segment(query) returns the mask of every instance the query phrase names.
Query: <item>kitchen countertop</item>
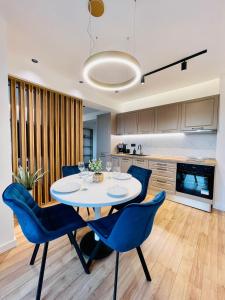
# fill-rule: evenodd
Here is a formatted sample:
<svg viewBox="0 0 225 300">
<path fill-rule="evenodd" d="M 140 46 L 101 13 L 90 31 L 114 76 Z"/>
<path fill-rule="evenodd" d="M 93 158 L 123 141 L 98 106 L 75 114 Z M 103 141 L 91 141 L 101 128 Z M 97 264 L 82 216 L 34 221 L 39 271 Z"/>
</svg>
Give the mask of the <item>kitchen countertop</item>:
<svg viewBox="0 0 225 300">
<path fill-rule="evenodd" d="M 152 155 L 146 155 L 142 156 L 138 155 L 126 154 L 115 153 L 110 155 L 120 157 L 125 157 L 139 159 L 144 159 L 156 161 L 162 161 L 180 163 L 184 163 L 195 164 L 211 166 L 216 166 L 216 159 L 212 158 L 202 158 L 194 157 L 180 156 Z"/>
</svg>

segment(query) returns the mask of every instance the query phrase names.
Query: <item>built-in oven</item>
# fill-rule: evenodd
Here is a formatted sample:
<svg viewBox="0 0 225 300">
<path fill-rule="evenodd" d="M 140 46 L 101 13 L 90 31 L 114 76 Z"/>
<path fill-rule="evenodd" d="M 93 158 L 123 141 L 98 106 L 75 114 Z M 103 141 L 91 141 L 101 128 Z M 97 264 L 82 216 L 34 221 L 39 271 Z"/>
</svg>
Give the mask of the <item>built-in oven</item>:
<svg viewBox="0 0 225 300">
<path fill-rule="evenodd" d="M 213 200 L 214 175 L 215 166 L 210 166 L 191 164 L 179 163 L 177 164 L 176 187 L 176 191 L 185 194 L 193 195 L 199 197 Z"/>
</svg>

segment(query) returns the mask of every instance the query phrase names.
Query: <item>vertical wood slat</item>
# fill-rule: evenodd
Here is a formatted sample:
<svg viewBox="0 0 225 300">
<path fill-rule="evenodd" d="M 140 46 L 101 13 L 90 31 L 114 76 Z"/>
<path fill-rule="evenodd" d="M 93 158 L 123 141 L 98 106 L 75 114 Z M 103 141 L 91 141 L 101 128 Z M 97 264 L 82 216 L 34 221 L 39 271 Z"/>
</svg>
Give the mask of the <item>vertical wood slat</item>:
<svg viewBox="0 0 225 300">
<path fill-rule="evenodd" d="M 25 97 L 25 84 L 24 82 L 20 82 L 19 85 L 19 104 L 20 124 L 20 129 L 21 137 L 20 135 L 21 140 L 20 149 L 20 155 L 21 163 L 23 168 L 26 169 L 27 165 L 27 150 L 26 131 L 26 116 Z"/>
<path fill-rule="evenodd" d="M 28 87 L 28 117 L 29 135 L 29 164 L 30 172 L 33 173 L 35 169 L 35 161 L 34 142 L 34 102 L 33 91 L 33 87 L 34 86 L 30 85 Z"/>
<path fill-rule="evenodd" d="M 17 118 L 17 112 L 16 93 L 16 84 L 15 80 L 11 79 L 10 82 L 10 89 L 11 107 L 11 128 L 12 146 L 12 169 L 15 174 L 17 173 L 18 163 L 18 145 Z"/>
<path fill-rule="evenodd" d="M 60 149 L 59 132 L 59 95 L 58 92 L 55 96 L 55 170 L 56 180 L 60 178 L 60 173 L 61 169 L 60 162 Z"/>
<path fill-rule="evenodd" d="M 36 141 L 36 159 L 37 169 L 41 169 L 42 168 L 42 164 L 41 157 L 42 159 L 41 150 L 41 101 L 40 88 L 36 88 L 36 105 L 35 109 L 36 117 L 35 131 Z M 42 183 L 40 180 L 37 185 L 37 200 L 40 205 L 42 204 Z"/>
<path fill-rule="evenodd" d="M 54 146 L 55 148 L 54 127 L 54 93 L 52 92 L 50 92 L 49 113 L 49 145 L 50 149 L 49 153 L 50 157 L 50 183 L 52 184 L 55 180 L 55 151 Z"/>
<path fill-rule="evenodd" d="M 61 94 L 60 105 L 61 103 L 60 110 L 60 133 L 61 151 L 61 166 L 64 166 L 66 164 L 65 155 L 65 145 L 66 147 L 65 140 L 65 103 L 64 98 L 66 98 L 62 95 Z"/>
<path fill-rule="evenodd" d="M 44 172 L 48 172 L 45 175 L 43 180 L 44 184 L 44 199 L 47 204 L 49 197 L 49 164 L 48 145 L 48 104 L 47 91 L 48 90 L 44 89 L 43 94 L 43 123 L 42 127 L 43 147 L 43 168 Z"/>
<path fill-rule="evenodd" d="M 47 204 L 50 200 L 49 193 L 50 185 L 61 176 L 61 165 L 71 165 L 76 164 L 82 159 L 83 143 L 82 120 L 82 101 L 49 90 L 21 80 L 9 77 L 10 90 L 11 114 L 13 170 L 16 174 L 18 167 L 18 146 L 20 142 L 21 163 L 25 169 L 29 160 L 29 167 L 31 172 L 42 167 L 42 171 L 50 171 L 44 176 L 43 183 L 39 182 L 36 186 L 35 191 L 35 199 L 40 205 Z M 17 121 L 19 121 L 19 131 L 18 133 Z M 19 116 L 17 112 L 19 102 Z M 17 104 L 17 94 L 19 98 Z"/>
<path fill-rule="evenodd" d="M 71 156 L 70 141 L 71 143 L 70 139 L 71 135 L 70 137 L 70 124 L 71 126 L 70 121 L 70 98 L 68 97 L 66 97 L 66 163 L 67 165 L 71 165 Z"/>
<path fill-rule="evenodd" d="M 79 126 L 79 137 L 76 141 L 76 145 L 79 145 L 79 160 L 83 160 L 83 105 L 82 101 L 77 101 L 78 105 L 79 115 L 79 122 L 77 122 L 77 126 Z"/>
<path fill-rule="evenodd" d="M 71 145 L 70 149 L 71 153 L 71 165 L 75 165 L 75 153 L 74 149 L 75 139 L 75 128 L 74 124 L 75 118 L 74 118 L 75 116 L 74 111 L 75 109 L 74 104 L 74 100 L 72 99 L 70 99 L 71 106 L 70 111 L 70 124 L 71 136 L 71 140 L 70 145 Z"/>
</svg>

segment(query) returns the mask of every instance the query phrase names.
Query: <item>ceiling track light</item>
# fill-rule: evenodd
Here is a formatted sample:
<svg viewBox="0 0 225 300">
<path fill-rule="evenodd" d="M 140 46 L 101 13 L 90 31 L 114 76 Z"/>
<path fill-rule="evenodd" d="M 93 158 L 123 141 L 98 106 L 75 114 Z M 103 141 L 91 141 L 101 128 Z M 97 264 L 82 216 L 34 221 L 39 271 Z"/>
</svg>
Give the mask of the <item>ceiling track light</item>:
<svg viewBox="0 0 225 300">
<path fill-rule="evenodd" d="M 184 60 L 181 64 L 181 71 L 183 71 L 187 69 L 187 62 L 185 61 Z"/>
<path fill-rule="evenodd" d="M 164 70 L 174 66 L 178 64 L 181 64 L 181 69 L 182 71 L 187 69 L 187 61 L 192 59 L 196 57 L 204 54 L 207 53 L 207 49 L 206 49 L 199 52 L 193 54 L 187 57 L 181 59 L 170 64 L 164 66 L 160 68 L 154 70 L 150 72 L 146 73 L 142 75 L 141 84 L 144 84 L 145 80 L 145 77 L 153 74 Z"/>
</svg>

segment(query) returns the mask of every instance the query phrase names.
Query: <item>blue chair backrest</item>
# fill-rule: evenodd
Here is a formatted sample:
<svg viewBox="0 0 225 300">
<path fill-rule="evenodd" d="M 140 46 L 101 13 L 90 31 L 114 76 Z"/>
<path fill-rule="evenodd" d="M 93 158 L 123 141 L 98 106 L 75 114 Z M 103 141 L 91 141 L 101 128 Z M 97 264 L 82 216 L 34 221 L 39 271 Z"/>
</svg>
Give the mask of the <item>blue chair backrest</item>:
<svg viewBox="0 0 225 300">
<path fill-rule="evenodd" d="M 62 173 L 63 177 L 67 177 L 68 176 L 80 173 L 80 171 L 77 165 L 73 165 L 75 166 L 62 166 Z"/>
<path fill-rule="evenodd" d="M 34 200 L 33 198 L 23 185 L 16 183 L 11 183 L 5 190 L 2 195 L 4 203 L 8 205 L 12 209 L 16 216 L 23 232 L 25 236 L 30 242 L 35 243 L 43 243 L 48 235 L 48 231 L 44 227 L 41 222 L 41 209 Z"/>
<path fill-rule="evenodd" d="M 164 201 L 166 196 L 166 192 L 161 192 L 157 194 L 153 200 L 146 203 L 139 204 L 135 203 L 130 204 L 123 208 L 121 214 L 118 219 L 113 228 L 107 240 L 109 244 L 114 249 L 120 252 L 128 251 L 141 245 L 151 232 L 153 224 L 154 218 L 158 209 Z"/>
<path fill-rule="evenodd" d="M 142 189 L 140 194 L 135 198 L 135 203 L 139 203 L 143 201 L 144 201 L 145 198 L 147 194 L 148 187 L 149 181 L 152 171 L 148 169 L 143 168 L 132 165 L 133 166 L 130 166 L 127 172 L 128 173 L 132 175 L 135 178 L 140 181 L 142 185 Z"/>
</svg>

